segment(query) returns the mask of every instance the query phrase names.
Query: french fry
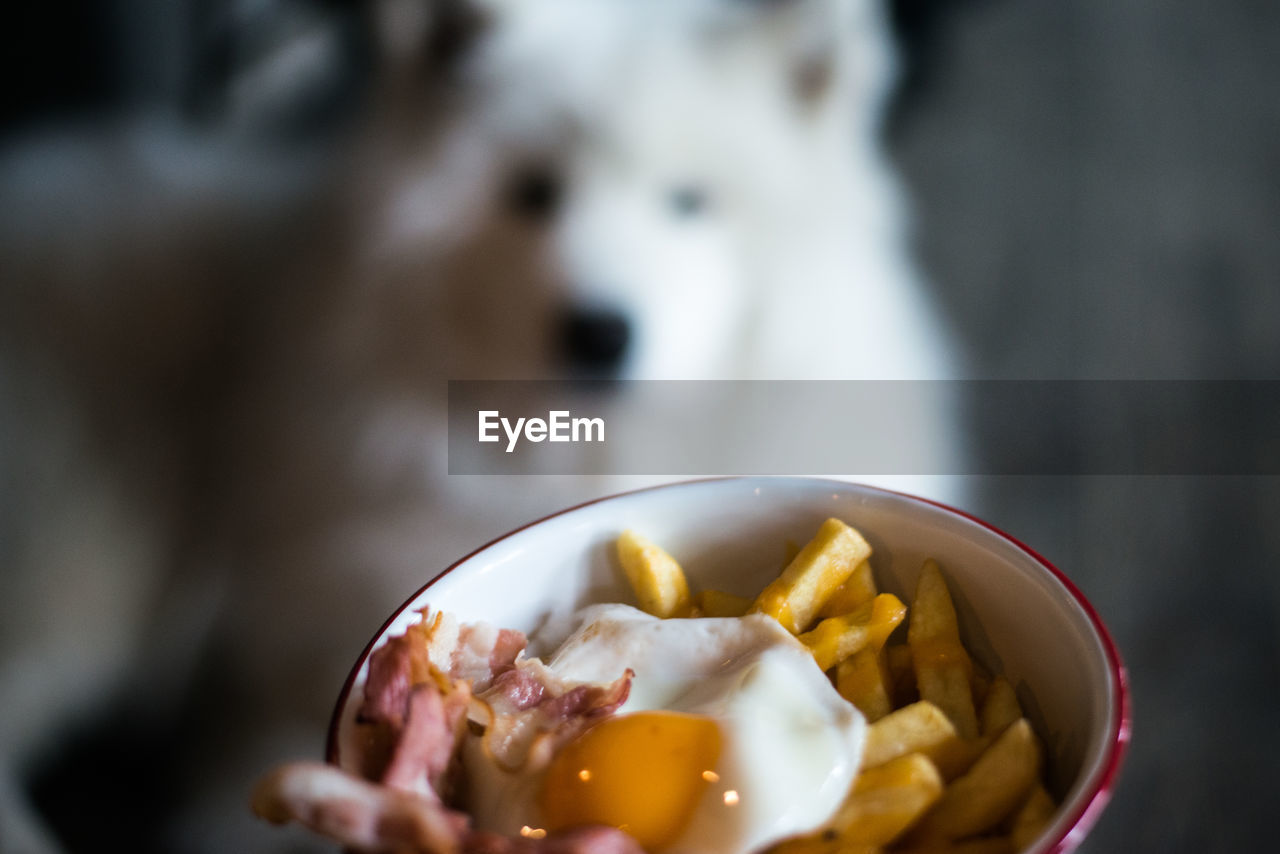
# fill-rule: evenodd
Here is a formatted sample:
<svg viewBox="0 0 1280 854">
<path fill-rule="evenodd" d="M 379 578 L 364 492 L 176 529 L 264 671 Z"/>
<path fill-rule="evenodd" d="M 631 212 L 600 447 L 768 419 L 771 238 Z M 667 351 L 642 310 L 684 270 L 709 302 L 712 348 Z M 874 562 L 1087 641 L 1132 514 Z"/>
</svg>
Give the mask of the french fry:
<svg viewBox="0 0 1280 854">
<path fill-rule="evenodd" d="M 683 571 L 677 562 L 666 551 L 633 531 L 626 530 L 617 539 L 617 552 L 624 571 L 636 595 L 641 609 L 654 616 L 665 618 L 687 615 L 691 608 L 690 590 Z"/>
<path fill-rule="evenodd" d="M 1020 849 L 1008 837 L 996 836 L 978 838 L 954 842 L 941 842 L 906 848 L 895 848 L 895 854 L 1013 854 Z"/>
<path fill-rule="evenodd" d="M 766 854 L 1014 854 L 1032 843 L 1052 819 L 1057 807 L 1040 780 L 1043 751 L 1008 680 L 980 667 L 961 644 L 955 607 L 939 566 L 930 559 L 923 565 L 915 593 L 905 643 L 886 644 L 889 637 L 906 618 L 907 608 L 896 596 L 878 593 L 869 561 L 870 546 L 854 528 L 829 518 L 810 542 L 798 551 L 788 542 L 790 561 L 779 577 L 753 599 L 710 588 L 691 596 L 681 567 L 668 553 L 629 530 L 618 539 L 618 555 L 643 610 L 661 617 L 686 616 L 732 617 L 755 612 L 773 616 L 809 649 L 820 669 L 831 670 L 837 691 L 869 720 L 861 769 L 845 801 L 823 829 L 776 843 Z"/>
<path fill-rule="evenodd" d="M 895 708 L 899 708 L 918 701 L 919 697 L 909 645 L 904 643 L 888 645 L 884 648 L 884 657 L 891 685 L 891 689 Z"/>
<path fill-rule="evenodd" d="M 1021 850 L 1029 846 L 1049 823 L 1056 809 L 1054 800 L 1041 783 L 1035 782 L 1023 805 L 1015 812 L 1010 823 L 1010 838 L 1015 850 Z"/>
<path fill-rule="evenodd" d="M 752 603 L 751 599 L 715 589 L 708 589 L 697 592 L 694 597 L 694 605 L 698 612 L 707 617 L 739 617 L 745 615 Z"/>
<path fill-rule="evenodd" d="M 848 842 L 833 834 L 816 833 L 787 839 L 767 849 L 767 854 L 882 854 L 882 849 L 876 846 L 870 846 Z"/>
<path fill-rule="evenodd" d="M 891 712 L 893 707 L 889 689 L 883 649 L 879 651 L 867 647 L 839 662 L 836 673 L 836 686 L 838 693 L 860 710 L 869 723 L 878 720 Z"/>
<path fill-rule="evenodd" d="M 943 780 L 934 765 L 922 754 L 912 753 L 860 773 L 852 791 L 828 825 L 846 841 L 866 845 L 885 845 L 897 838 L 941 797 L 943 790 Z"/>
<path fill-rule="evenodd" d="M 1009 727 L 977 760 L 968 772 L 951 783 L 933 808 L 912 831 L 910 840 L 922 842 L 959 839 L 988 831 L 1012 813 L 1023 801 L 1038 778 L 1041 767 L 1041 749 L 1027 719 L 1021 719 Z"/>
<path fill-rule="evenodd" d="M 877 595 L 878 591 L 869 561 L 864 559 L 857 564 L 850 575 L 833 593 L 824 605 L 819 609 L 818 618 L 824 618 L 838 616 L 851 612 Z"/>
<path fill-rule="evenodd" d="M 750 611 L 771 615 L 795 635 L 806 630 L 820 609 L 835 591 L 852 573 L 857 564 L 869 556 L 872 550 L 864 538 L 854 529 L 837 519 L 827 519 L 813 539 L 805 545 L 779 576 L 758 595 Z"/>
<path fill-rule="evenodd" d="M 1002 675 L 993 678 L 982 705 L 981 714 L 981 726 L 982 734 L 987 737 L 996 737 L 1008 726 L 1024 716 L 1012 686 Z"/>
<path fill-rule="evenodd" d="M 920 701 L 893 712 L 868 726 L 863 755 L 863 769 L 870 769 L 901 756 L 917 752 L 932 757 L 948 743 L 956 740 L 957 736 L 954 725 L 938 707 L 926 701 Z"/>
<path fill-rule="evenodd" d="M 977 759 L 989 748 L 991 741 L 986 739 L 969 740 L 957 738 L 933 751 L 934 761 L 945 779 L 950 783 L 969 771 Z"/>
<path fill-rule="evenodd" d="M 979 733 L 971 686 L 972 662 L 960 642 L 955 609 L 943 578 L 936 562 L 928 559 L 923 566 L 917 585 L 908 632 L 908 642 L 921 698 L 935 704 L 949 716 L 962 738 L 975 739 Z"/>
<path fill-rule="evenodd" d="M 894 711 L 869 726 L 862 767 L 869 768 L 902 755 L 917 751 L 926 755 L 938 769 L 945 780 L 953 780 L 967 771 L 990 743 L 983 740 L 970 741 L 959 738 L 949 718 L 934 705 L 925 701 L 919 701 Z"/>
<path fill-rule="evenodd" d="M 825 671 L 864 648 L 879 650 L 892 632 L 906 616 L 906 606 L 892 594 L 880 594 L 851 614 L 825 619 L 812 630 L 799 635 L 798 639 L 809 648 L 820 668 Z"/>
<path fill-rule="evenodd" d="M 971 658 L 972 671 L 970 678 L 971 693 L 975 709 L 980 708 L 984 702 L 994 676 L 978 662 Z"/>
</svg>

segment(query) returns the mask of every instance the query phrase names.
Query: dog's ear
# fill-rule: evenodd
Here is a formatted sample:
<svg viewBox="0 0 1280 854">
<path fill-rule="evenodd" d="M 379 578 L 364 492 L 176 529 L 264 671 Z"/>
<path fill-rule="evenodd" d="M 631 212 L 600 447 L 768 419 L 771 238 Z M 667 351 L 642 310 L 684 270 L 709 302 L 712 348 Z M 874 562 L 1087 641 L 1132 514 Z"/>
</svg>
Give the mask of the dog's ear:
<svg viewBox="0 0 1280 854">
<path fill-rule="evenodd" d="M 765 7 L 774 7 L 776 20 L 774 26 L 784 54 L 792 90 L 797 99 L 804 104 L 818 104 L 831 92 L 836 81 L 842 26 L 840 7 L 850 5 L 840 0 L 774 0 L 764 3 Z"/>
<path fill-rule="evenodd" d="M 884 98 L 894 73 L 894 57 L 883 0 L 724 0 L 729 6 L 730 15 L 762 35 L 772 52 L 781 58 L 797 101 L 814 108 L 837 99 L 855 98 L 862 104 L 868 96 L 877 102 Z"/>
</svg>

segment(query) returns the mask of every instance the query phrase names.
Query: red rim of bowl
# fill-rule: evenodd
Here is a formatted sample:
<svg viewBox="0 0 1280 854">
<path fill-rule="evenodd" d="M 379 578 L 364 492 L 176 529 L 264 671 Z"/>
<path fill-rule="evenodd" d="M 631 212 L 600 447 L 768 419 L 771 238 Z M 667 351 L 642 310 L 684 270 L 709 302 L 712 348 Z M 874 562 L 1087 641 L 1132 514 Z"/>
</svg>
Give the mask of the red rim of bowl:
<svg viewBox="0 0 1280 854">
<path fill-rule="evenodd" d="M 965 511 L 931 499 L 870 485 L 819 478 L 758 478 L 758 479 L 822 481 L 889 494 L 929 505 L 966 519 L 1005 540 L 1050 572 L 1083 610 L 1100 640 L 1107 657 L 1116 698 L 1107 753 L 1094 789 L 1083 797 L 1068 825 L 1043 851 L 1047 854 L 1065 854 L 1075 848 L 1093 827 L 1111 797 L 1130 740 L 1132 720 L 1128 676 L 1118 649 L 1094 607 L 1071 580 L 1053 564 L 1027 545 L 1001 529 Z M 749 477 L 713 477 L 667 483 L 612 494 L 583 502 L 528 522 L 488 542 L 454 562 L 408 597 L 382 624 L 363 649 L 344 682 L 331 717 L 326 740 L 325 758 L 328 763 L 339 766 L 338 732 L 355 681 L 375 645 L 395 620 L 437 582 L 482 552 L 532 527 L 586 507 L 627 496 L 657 490 L 696 484 L 757 479 Z"/>
</svg>

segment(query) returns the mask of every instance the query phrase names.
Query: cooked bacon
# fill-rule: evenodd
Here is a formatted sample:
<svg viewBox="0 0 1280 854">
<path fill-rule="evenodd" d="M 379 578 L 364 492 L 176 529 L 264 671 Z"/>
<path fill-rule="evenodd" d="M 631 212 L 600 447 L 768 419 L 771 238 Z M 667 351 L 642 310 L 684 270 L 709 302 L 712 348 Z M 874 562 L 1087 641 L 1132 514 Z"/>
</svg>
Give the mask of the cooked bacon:
<svg viewBox="0 0 1280 854">
<path fill-rule="evenodd" d="M 493 678 L 513 668 L 520 655 L 525 649 L 527 645 L 527 639 L 523 633 L 512 629 L 500 629 L 489 656 L 489 667 Z"/>
<path fill-rule="evenodd" d="M 391 638 L 386 644 L 372 653 L 369 660 L 369 668 L 364 689 L 364 699 L 358 711 L 358 719 L 362 722 L 388 724 L 394 731 L 402 729 L 408 709 L 408 700 L 413 684 L 414 659 L 425 654 L 408 634 Z"/>
<path fill-rule="evenodd" d="M 483 737 L 486 749 L 495 762 L 507 769 L 533 771 L 543 766 L 554 752 L 600 719 L 614 713 L 627 699 L 634 674 L 629 668 L 619 679 L 605 685 L 585 684 L 570 687 L 537 659 L 518 662 L 514 669 L 503 674 L 484 692 L 477 696 L 479 708 L 473 717 L 487 729 Z"/>
<path fill-rule="evenodd" d="M 395 733 L 403 727 L 413 686 L 430 679 L 433 667 L 454 682 L 467 681 L 477 690 L 483 690 L 498 676 L 511 670 L 528 642 L 521 632 L 508 629 L 497 629 L 486 624 L 460 624 L 450 615 L 438 613 L 428 619 L 424 610 L 424 622 L 408 628 L 404 634 L 389 638 L 385 644 L 370 655 L 363 702 L 358 712 L 358 719 L 363 723 L 384 723 Z"/>
<path fill-rule="evenodd" d="M 522 633 L 481 625 L 461 625 L 450 616 L 438 614 L 385 643 L 371 655 L 358 720 L 378 736 L 369 743 L 391 744 L 389 760 L 381 752 L 374 763 L 369 755 L 348 758 L 381 782 L 372 782 L 329 765 L 303 761 L 282 766 L 260 782 L 253 795 L 253 810 L 274 824 L 293 820 L 358 852 L 417 854 L 644 854 L 635 840 L 613 827 L 584 827 L 550 834 L 542 838 L 512 837 L 471 829 L 469 816 L 445 806 L 469 716 L 486 727 L 482 741 L 490 756 L 502 765 L 532 773 L 549 761 L 554 751 L 602 718 L 614 713 L 626 700 L 634 673 L 629 670 L 611 684 L 567 684 L 538 660 L 521 660 L 526 641 Z"/>
<path fill-rule="evenodd" d="M 465 721 L 465 715 L 471 694 L 463 682 L 446 696 L 433 682 L 414 687 L 408 701 L 408 714 L 389 763 L 382 776 L 382 782 L 392 787 L 415 792 L 427 798 L 439 799 L 446 790 L 446 776 L 455 755 Z"/>
<path fill-rule="evenodd" d="M 496 678 L 491 685 L 487 695 L 491 697 L 502 697 L 507 705 L 518 712 L 538 705 L 545 698 L 546 685 L 537 675 L 527 667 L 509 669 Z"/>
<path fill-rule="evenodd" d="M 261 817 L 278 825 L 292 820 L 359 852 L 429 852 L 433 854 L 458 854 L 469 824 L 467 817 L 419 794 L 365 781 L 335 767 L 315 762 L 294 762 L 278 768 L 257 784 L 252 800 L 253 811 Z"/>
<path fill-rule="evenodd" d="M 430 662 L 438 670 L 453 679 L 469 681 L 477 691 L 489 684 L 495 676 L 511 668 L 525 647 L 527 640 L 521 632 L 508 629 L 499 629 L 487 623 L 461 623 L 451 614 L 437 612 L 428 619 L 424 608 L 424 622 L 416 627 L 425 643 Z"/>
<path fill-rule="evenodd" d="M 550 719 L 568 722 L 581 720 L 591 722 L 615 712 L 626 700 L 629 695 L 631 681 L 635 672 L 628 669 L 623 676 L 608 685 L 580 685 L 561 695 L 548 700 L 542 707 Z"/>
<path fill-rule="evenodd" d="M 482 690 L 490 684 L 495 677 L 512 668 L 528 642 L 521 632 L 508 629 L 498 629 L 486 623 L 461 624 L 455 632 L 438 632 L 439 640 L 433 635 L 431 657 L 434 662 L 453 679 L 467 680 L 478 690 Z"/>
<path fill-rule="evenodd" d="M 251 804 L 257 816 L 279 825 L 293 820 L 338 842 L 350 850 L 372 854 L 416 852 L 420 854 L 644 854 L 640 846 L 632 838 L 617 829 L 600 826 L 583 827 L 550 834 L 543 838 L 508 837 L 488 832 L 470 830 L 468 817 L 414 793 L 368 782 L 335 767 L 317 762 L 294 762 L 276 769 L 257 785 Z"/>
</svg>

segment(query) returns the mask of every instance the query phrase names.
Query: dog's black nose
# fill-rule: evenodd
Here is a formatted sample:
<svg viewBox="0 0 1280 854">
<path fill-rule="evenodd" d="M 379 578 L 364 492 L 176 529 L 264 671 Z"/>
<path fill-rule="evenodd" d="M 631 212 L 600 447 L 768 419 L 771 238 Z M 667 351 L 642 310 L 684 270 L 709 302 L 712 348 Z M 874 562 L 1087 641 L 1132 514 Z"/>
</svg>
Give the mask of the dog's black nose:
<svg viewBox="0 0 1280 854">
<path fill-rule="evenodd" d="M 629 321 L 625 315 L 614 310 L 574 308 L 565 312 L 561 324 L 561 338 L 562 354 L 570 367 L 595 372 L 612 372 L 619 368 L 625 356 L 631 334 Z"/>
</svg>

